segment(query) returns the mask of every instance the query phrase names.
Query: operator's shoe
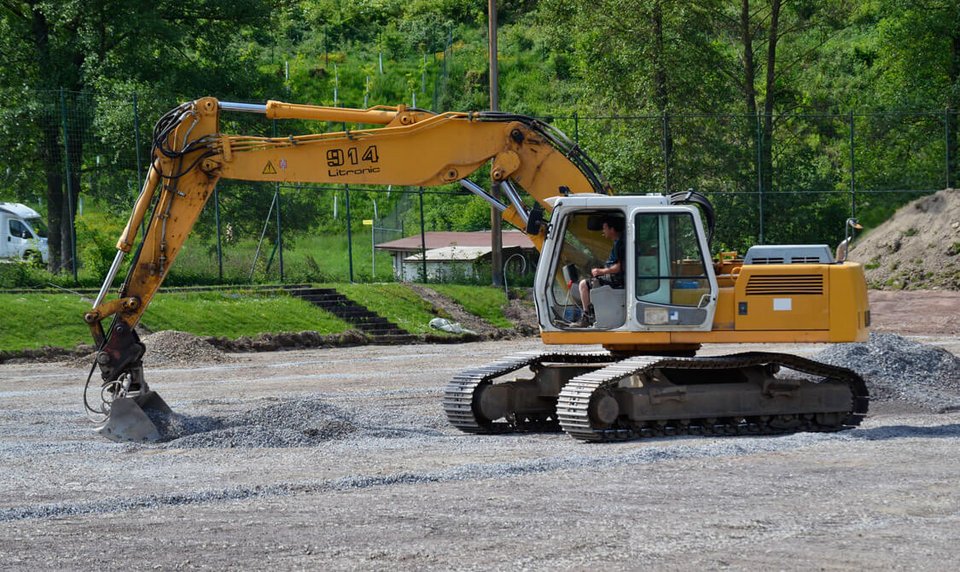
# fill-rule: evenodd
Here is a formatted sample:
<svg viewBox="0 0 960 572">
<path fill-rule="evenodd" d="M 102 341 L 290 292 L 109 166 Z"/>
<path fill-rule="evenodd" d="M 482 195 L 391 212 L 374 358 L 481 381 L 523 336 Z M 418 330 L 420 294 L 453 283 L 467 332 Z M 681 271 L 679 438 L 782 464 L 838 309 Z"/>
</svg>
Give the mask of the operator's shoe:
<svg viewBox="0 0 960 572">
<path fill-rule="evenodd" d="M 585 313 L 581 315 L 578 321 L 572 323 L 571 326 L 575 328 L 589 328 L 593 326 L 595 318 L 592 314 Z"/>
</svg>

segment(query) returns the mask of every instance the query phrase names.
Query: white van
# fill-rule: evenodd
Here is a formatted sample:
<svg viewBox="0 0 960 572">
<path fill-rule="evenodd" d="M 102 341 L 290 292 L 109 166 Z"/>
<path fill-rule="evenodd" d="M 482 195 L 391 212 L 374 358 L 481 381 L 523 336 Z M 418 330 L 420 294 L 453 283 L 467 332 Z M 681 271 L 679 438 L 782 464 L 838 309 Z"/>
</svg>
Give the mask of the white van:
<svg viewBox="0 0 960 572">
<path fill-rule="evenodd" d="M 18 258 L 28 260 L 36 260 L 38 256 L 45 264 L 48 260 L 49 253 L 46 226 L 39 213 L 23 204 L 15 203 L 0 202 L 0 259 Z"/>
</svg>

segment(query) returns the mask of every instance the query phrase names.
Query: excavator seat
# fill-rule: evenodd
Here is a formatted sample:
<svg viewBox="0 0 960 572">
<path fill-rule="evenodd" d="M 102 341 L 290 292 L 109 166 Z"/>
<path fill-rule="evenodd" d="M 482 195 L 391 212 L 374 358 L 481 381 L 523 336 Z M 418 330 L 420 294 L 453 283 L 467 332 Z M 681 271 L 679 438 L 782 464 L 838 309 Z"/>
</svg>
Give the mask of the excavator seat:
<svg viewBox="0 0 960 572">
<path fill-rule="evenodd" d="M 590 297 L 594 310 L 595 316 L 594 329 L 611 329 L 620 327 L 625 323 L 626 309 L 625 289 L 621 288 L 615 289 L 608 285 L 591 288 Z"/>
</svg>

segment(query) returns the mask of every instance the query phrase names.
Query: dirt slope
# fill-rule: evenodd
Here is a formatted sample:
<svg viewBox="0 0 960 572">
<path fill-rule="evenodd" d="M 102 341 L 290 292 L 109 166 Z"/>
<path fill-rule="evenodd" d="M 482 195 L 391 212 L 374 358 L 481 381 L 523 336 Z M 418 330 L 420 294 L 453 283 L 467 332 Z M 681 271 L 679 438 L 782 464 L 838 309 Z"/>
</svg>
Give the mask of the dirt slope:
<svg viewBox="0 0 960 572">
<path fill-rule="evenodd" d="M 960 290 L 960 189 L 947 189 L 918 199 L 902 207 L 890 219 L 855 242 L 849 259 L 864 263 L 869 286 L 876 289 L 899 290 L 937 289 Z"/>
</svg>

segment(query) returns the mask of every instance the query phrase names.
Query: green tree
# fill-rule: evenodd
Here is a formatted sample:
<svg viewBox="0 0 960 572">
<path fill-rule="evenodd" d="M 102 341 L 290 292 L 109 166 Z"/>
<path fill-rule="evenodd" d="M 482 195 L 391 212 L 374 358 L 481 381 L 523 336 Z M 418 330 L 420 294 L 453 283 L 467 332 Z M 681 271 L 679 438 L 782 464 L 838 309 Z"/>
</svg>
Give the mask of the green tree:
<svg viewBox="0 0 960 572">
<path fill-rule="evenodd" d="M 722 57 L 708 29 L 701 26 L 702 12 L 686 2 L 667 0 L 605 0 L 571 3 L 558 0 L 541 2 L 541 20 L 545 26 L 554 28 L 554 49 L 571 54 L 580 86 L 578 108 L 603 115 L 643 116 L 642 123 L 627 128 L 623 136 L 644 139 L 634 146 L 639 155 L 631 154 L 609 166 L 611 179 L 650 190 L 681 190 L 690 185 L 689 174 L 677 172 L 675 148 L 678 143 L 672 115 L 678 113 L 703 113 L 720 109 L 728 91 L 717 71 Z"/>
<path fill-rule="evenodd" d="M 960 108 L 960 3 L 950 0 L 884 0 L 881 4 L 881 17 L 878 23 L 877 65 L 878 73 L 875 94 L 880 105 L 898 111 L 942 111 L 948 137 L 946 152 L 950 157 L 945 186 L 956 186 L 958 178 L 957 163 L 960 153 L 957 112 Z"/>
<path fill-rule="evenodd" d="M 247 99 L 264 83 L 254 65 L 243 65 L 253 59 L 243 52 L 243 38 L 255 24 L 266 24 L 274 2 L 265 0 L 201 1 L 185 4 L 171 0 L 141 2 L 134 0 L 1 0 L 0 5 L 0 50 L 4 55 L 0 85 L 0 94 L 16 106 L 26 110 L 36 129 L 26 122 L 5 129 L 16 130 L 36 148 L 36 172 L 44 173 L 48 221 L 50 229 L 51 268 L 56 271 L 71 264 L 69 220 L 74 219 L 84 162 L 84 138 L 74 137 L 65 145 L 61 138 L 58 93 L 105 92 L 112 90 L 143 91 L 159 100 L 169 101 L 184 95 L 195 98 L 197 93 L 210 92 Z M 92 105 L 82 105 L 74 111 L 86 128 L 96 121 L 97 109 Z M 64 162 L 69 167 L 70 181 L 64 179 Z"/>
</svg>

